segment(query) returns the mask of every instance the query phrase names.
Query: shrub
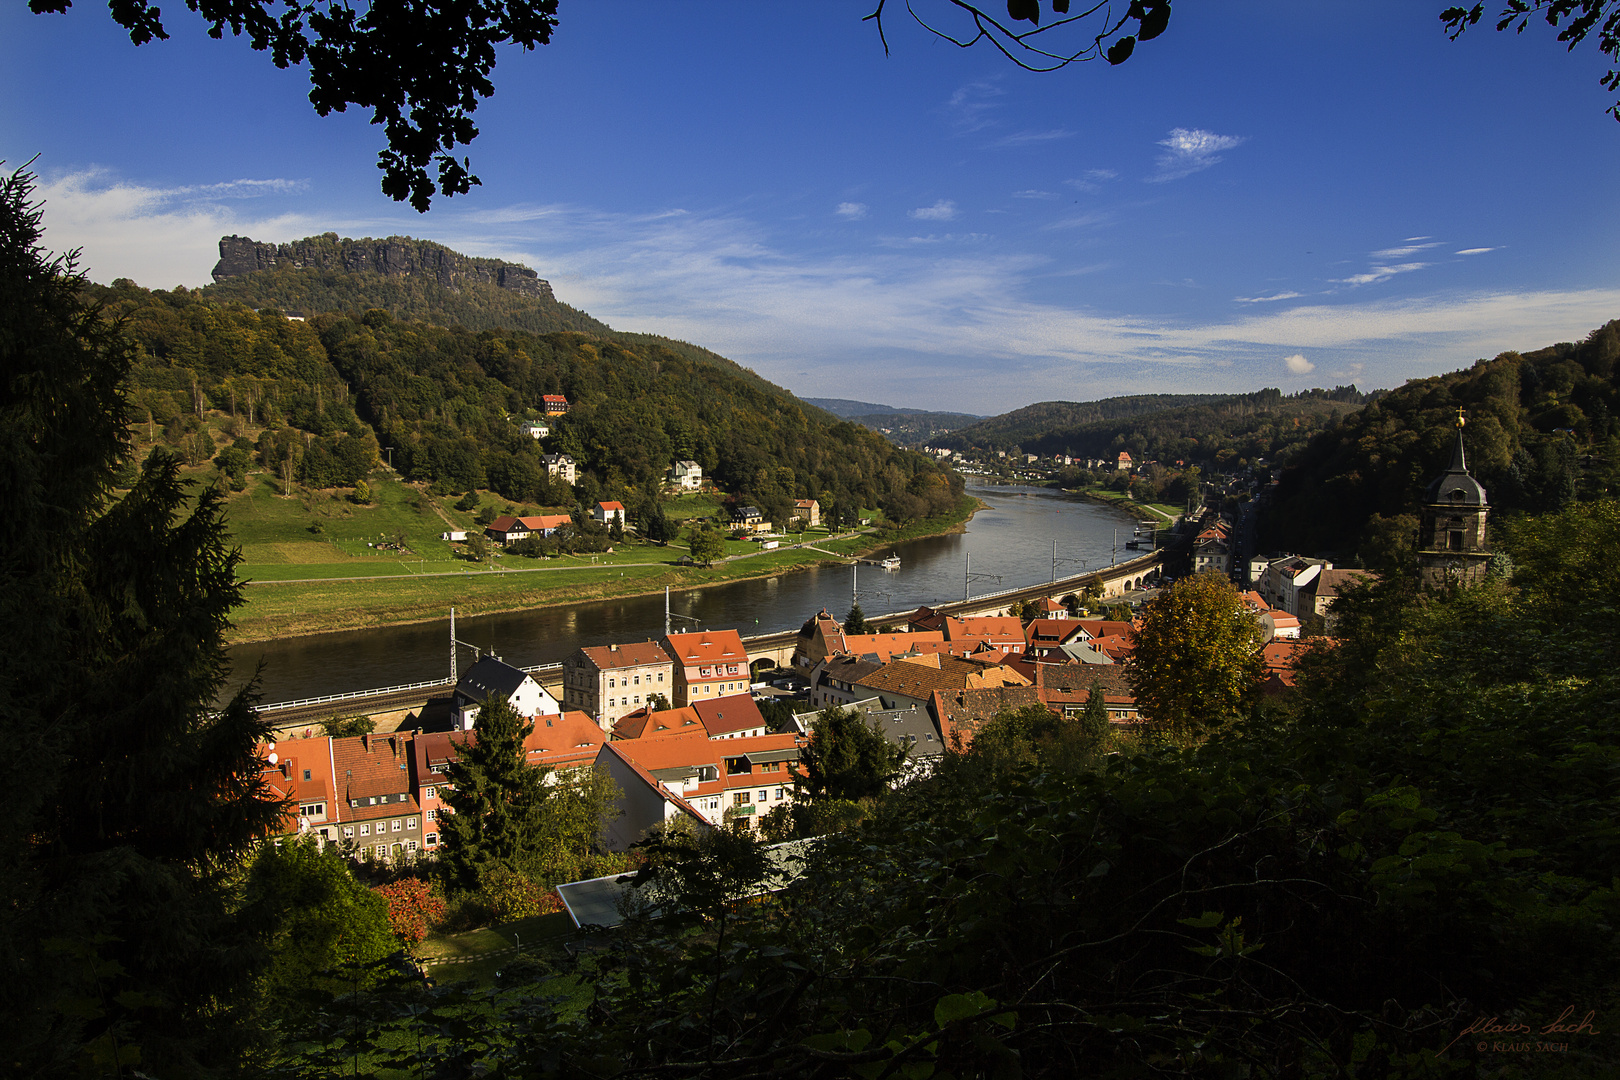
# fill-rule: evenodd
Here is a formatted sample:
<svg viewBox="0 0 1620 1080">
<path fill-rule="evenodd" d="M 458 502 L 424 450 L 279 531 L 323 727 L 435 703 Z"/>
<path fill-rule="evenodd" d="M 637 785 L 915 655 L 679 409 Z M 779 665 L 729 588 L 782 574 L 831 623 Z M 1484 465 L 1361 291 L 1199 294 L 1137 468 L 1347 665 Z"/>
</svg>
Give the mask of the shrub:
<svg viewBox="0 0 1620 1080">
<path fill-rule="evenodd" d="M 443 920 L 446 910 L 445 901 L 433 895 L 429 884 L 417 878 L 406 877 L 372 890 L 387 900 L 389 927 L 397 939 L 406 946 L 414 945 L 423 940 L 431 929 Z"/>
</svg>

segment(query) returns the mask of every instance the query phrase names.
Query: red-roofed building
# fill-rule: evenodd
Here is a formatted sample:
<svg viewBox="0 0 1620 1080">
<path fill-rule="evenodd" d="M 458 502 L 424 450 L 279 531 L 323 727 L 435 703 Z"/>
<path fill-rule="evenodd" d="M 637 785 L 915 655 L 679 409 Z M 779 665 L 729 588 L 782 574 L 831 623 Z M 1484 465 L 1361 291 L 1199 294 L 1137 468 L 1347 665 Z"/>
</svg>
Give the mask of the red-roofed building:
<svg viewBox="0 0 1620 1080">
<path fill-rule="evenodd" d="M 1014 616 L 970 616 L 961 618 L 947 617 L 942 628 L 946 641 L 960 641 L 968 639 L 988 643 L 1006 652 L 1022 653 L 1026 643 L 1025 631 L 1022 623 Z"/>
<path fill-rule="evenodd" d="M 341 840 L 355 842 L 359 857 L 385 861 L 422 850 L 422 814 L 411 770 L 413 737 L 408 731 L 329 740 Z"/>
<path fill-rule="evenodd" d="M 536 515 L 523 517 L 501 516 L 492 521 L 485 531 L 495 541 L 502 544 L 512 543 L 526 538 L 531 535 L 551 536 L 559 529 L 572 523 L 571 516 L 565 515 Z"/>
<path fill-rule="evenodd" d="M 693 733 L 657 738 L 617 741 L 606 744 L 598 755 L 597 764 L 606 768 L 624 793 L 621 817 L 611 825 L 604 837 L 609 846 L 621 849 L 640 840 L 651 826 L 689 812 L 706 824 L 719 824 L 728 819 L 747 822 L 751 828 L 768 809 L 791 803 L 801 739 L 793 733 L 717 740 Z"/>
<path fill-rule="evenodd" d="M 662 641 L 663 648 L 673 661 L 675 693 L 671 703 L 681 708 L 702 701 L 747 692 L 750 688 L 749 656 L 736 630 L 719 630 L 665 635 Z"/>
<path fill-rule="evenodd" d="M 564 395 L 549 394 L 542 397 L 542 408 L 547 415 L 560 415 L 569 412 L 569 403 Z"/>
<path fill-rule="evenodd" d="M 620 718 L 647 705 L 652 695 L 662 695 L 666 702 L 673 702 L 677 697 L 675 665 L 665 647 L 654 641 L 579 648 L 563 661 L 564 706 L 583 710 L 595 717 L 603 731 L 611 730 Z"/>
<path fill-rule="evenodd" d="M 624 506 L 619 501 L 609 501 L 607 502 L 598 502 L 593 512 L 593 516 L 596 521 L 603 524 L 610 524 L 616 517 L 622 527 L 626 522 L 627 516 Z"/>
</svg>

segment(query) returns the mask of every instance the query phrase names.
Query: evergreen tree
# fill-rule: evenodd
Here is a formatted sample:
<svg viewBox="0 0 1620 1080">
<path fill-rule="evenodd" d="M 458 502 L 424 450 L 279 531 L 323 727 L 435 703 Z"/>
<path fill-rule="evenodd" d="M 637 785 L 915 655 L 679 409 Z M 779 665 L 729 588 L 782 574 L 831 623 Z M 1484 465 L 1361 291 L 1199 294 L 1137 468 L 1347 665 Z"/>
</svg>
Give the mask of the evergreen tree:
<svg viewBox="0 0 1620 1080">
<path fill-rule="evenodd" d="M 505 701 L 493 696 L 480 708 L 474 727 L 474 737 L 463 744 L 447 772 L 452 788 L 445 800 L 453 812 L 441 818 L 442 856 L 454 876 L 470 887 L 498 868 L 521 870 L 532 861 L 540 831 L 542 809 L 546 798 L 543 770 L 527 766 L 524 742 L 534 727 Z"/>
<path fill-rule="evenodd" d="M 843 622 L 843 629 L 846 634 L 857 635 L 862 635 L 870 633 L 862 610 L 858 602 L 852 605 Z"/>
<path fill-rule="evenodd" d="M 624 529 L 621 513 L 615 512 L 611 519 L 608 530 L 609 539 L 615 544 L 622 543 L 624 539 Z"/>
<path fill-rule="evenodd" d="M 800 792 L 811 799 L 859 799 L 880 795 L 897 775 L 907 755 L 905 748 L 893 745 L 853 710 L 835 706 L 824 710 L 818 715 L 809 740 L 801 752 L 801 774 L 795 783 Z"/>
<path fill-rule="evenodd" d="M 249 1030 L 238 1015 L 263 955 L 228 905 L 232 875 L 254 841 L 278 824 L 282 808 L 266 798 L 256 746 L 269 730 L 254 710 L 254 688 L 216 704 L 228 667 L 223 636 L 241 592 L 234 576 L 239 554 L 227 546 L 221 493 L 207 488 L 193 502 L 174 456 L 155 450 L 125 496 L 115 500 L 114 481 L 128 462 L 125 391 L 133 351 L 117 326 L 84 300 L 85 283 L 72 261 L 45 254 L 31 175 L 21 171 L 0 179 L 0 743 L 28 764 L 14 776 L 0 834 L 0 1007 L 13 1033 L 4 1059 L 23 1073 L 43 1073 L 74 1063 L 110 1072 L 135 1062 L 155 1073 L 188 1072 L 239 1060 Z"/>
<path fill-rule="evenodd" d="M 1104 696 L 1100 683 L 1094 681 L 1089 691 L 1084 711 L 1081 716 L 1081 725 L 1088 739 L 1094 744 L 1099 745 L 1106 740 L 1110 731 L 1110 724 Z"/>
<path fill-rule="evenodd" d="M 667 542 L 673 534 L 670 523 L 661 503 L 654 501 L 643 515 L 643 533 L 646 539 L 661 545 Z"/>
</svg>

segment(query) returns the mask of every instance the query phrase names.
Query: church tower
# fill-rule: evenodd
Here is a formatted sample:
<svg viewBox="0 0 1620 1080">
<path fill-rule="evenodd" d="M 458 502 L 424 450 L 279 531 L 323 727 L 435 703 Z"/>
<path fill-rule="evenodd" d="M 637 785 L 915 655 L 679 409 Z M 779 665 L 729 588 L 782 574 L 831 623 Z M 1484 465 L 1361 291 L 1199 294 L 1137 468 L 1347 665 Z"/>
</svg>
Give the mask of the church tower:
<svg viewBox="0 0 1620 1080">
<path fill-rule="evenodd" d="M 1428 486 L 1419 534 L 1418 555 L 1419 575 L 1424 585 L 1437 586 L 1452 582 L 1467 584 L 1482 580 L 1492 553 L 1487 546 L 1486 528 L 1488 505 L 1485 489 L 1468 473 L 1463 435 L 1465 413 L 1459 408 L 1456 429 L 1456 440 L 1450 467 Z"/>
</svg>

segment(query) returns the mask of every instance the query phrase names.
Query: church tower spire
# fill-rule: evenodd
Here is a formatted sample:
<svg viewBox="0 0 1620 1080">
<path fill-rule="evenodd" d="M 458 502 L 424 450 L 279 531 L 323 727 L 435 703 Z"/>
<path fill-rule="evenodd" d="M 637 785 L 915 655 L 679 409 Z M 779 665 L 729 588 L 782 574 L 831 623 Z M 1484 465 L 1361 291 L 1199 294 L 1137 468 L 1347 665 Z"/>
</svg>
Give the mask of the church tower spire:
<svg viewBox="0 0 1620 1080">
<path fill-rule="evenodd" d="M 1425 585 L 1438 586 L 1449 582 L 1470 583 L 1482 579 L 1492 553 L 1487 544 L 1486 528 L 1489 508 L 1486 491 L 1468 471 L 1464 433 L 1467 412 L 1459 407 L 1455 430 L 1455 440 L 1450 467 L 1430 484 L 1427 490 L 1419 535 L 1418 572 Z"/>
</svg>

